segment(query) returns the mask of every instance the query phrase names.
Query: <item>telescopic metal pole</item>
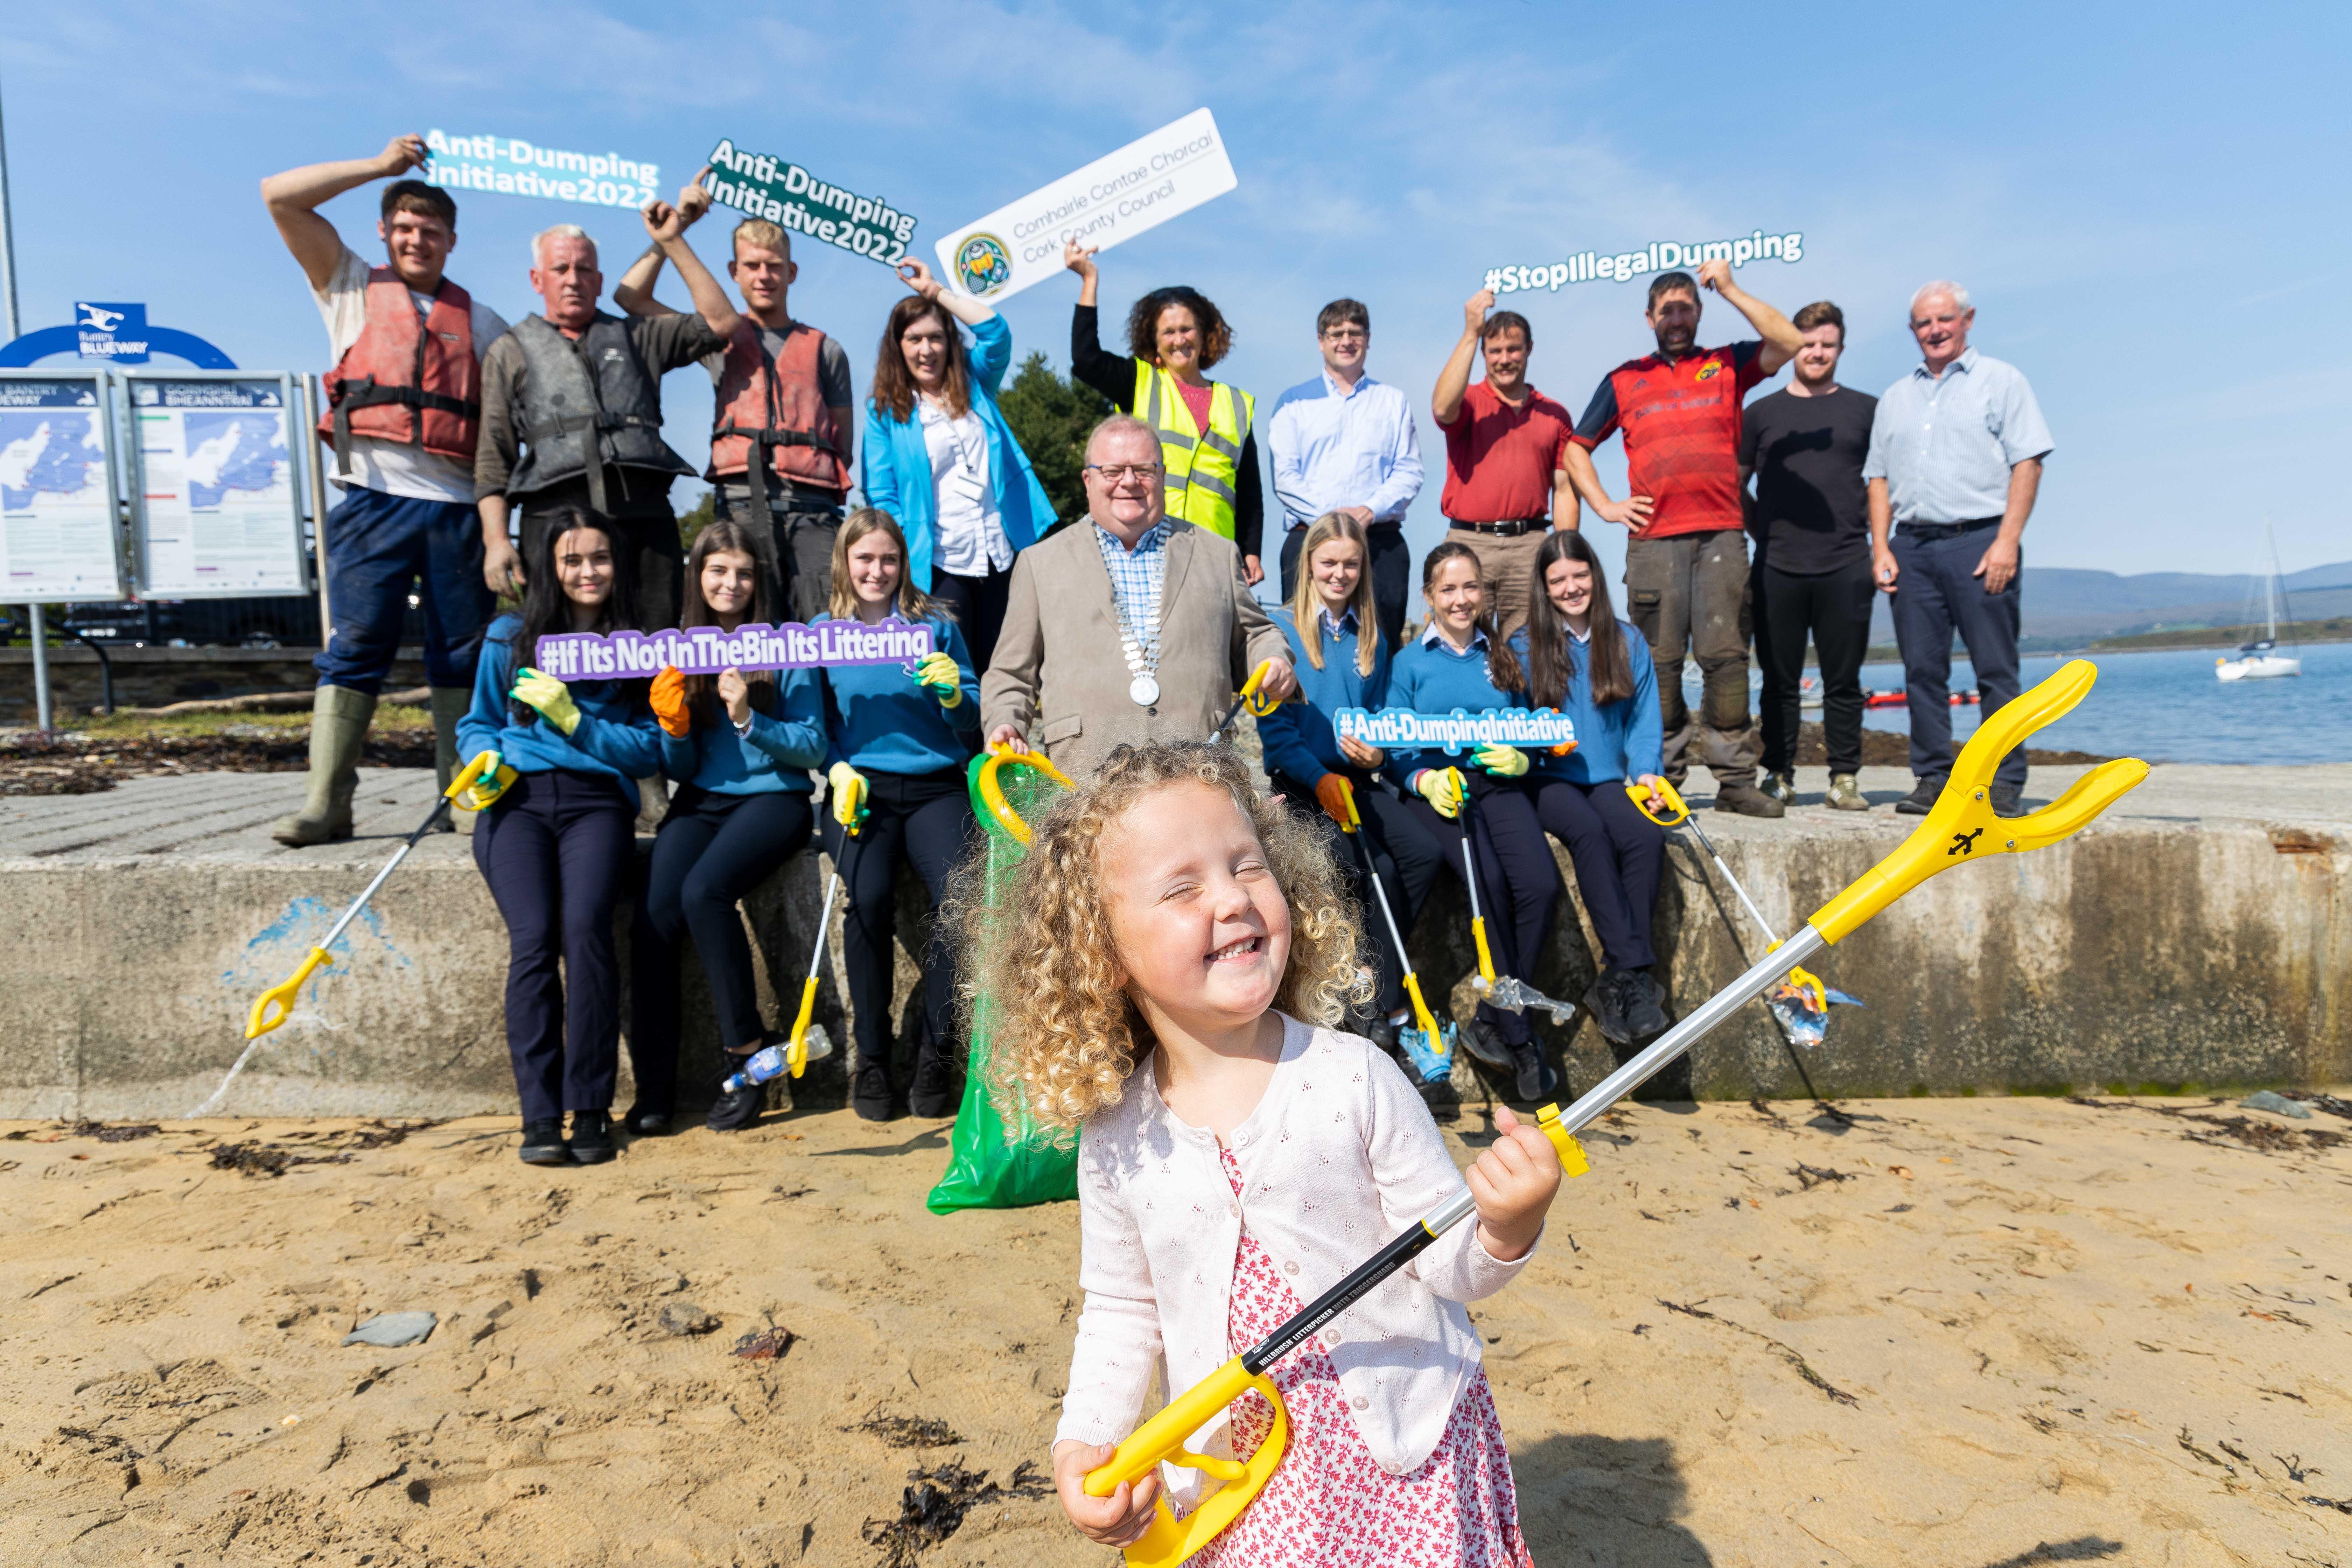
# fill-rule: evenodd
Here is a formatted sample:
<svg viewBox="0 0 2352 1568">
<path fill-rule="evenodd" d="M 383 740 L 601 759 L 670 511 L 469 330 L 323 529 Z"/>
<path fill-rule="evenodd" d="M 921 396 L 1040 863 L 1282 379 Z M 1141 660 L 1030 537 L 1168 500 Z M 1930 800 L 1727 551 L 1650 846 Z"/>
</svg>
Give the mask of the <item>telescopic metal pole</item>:
<svg viewBox="0 0 2352 1568">
<path fill-rule="evenodd" d="M 12 342 L 21 332 L 5 136 L 5 112 L 0 110 L 0 300 L 5 302 L 5 340 Z M 46 732 L 53 727 L 53 711 L 46 644 L 46 622 L 44 607 L 37 603 L 28 605 L 33 654 L 33 669 L 38 729 Z"/>
</svg>

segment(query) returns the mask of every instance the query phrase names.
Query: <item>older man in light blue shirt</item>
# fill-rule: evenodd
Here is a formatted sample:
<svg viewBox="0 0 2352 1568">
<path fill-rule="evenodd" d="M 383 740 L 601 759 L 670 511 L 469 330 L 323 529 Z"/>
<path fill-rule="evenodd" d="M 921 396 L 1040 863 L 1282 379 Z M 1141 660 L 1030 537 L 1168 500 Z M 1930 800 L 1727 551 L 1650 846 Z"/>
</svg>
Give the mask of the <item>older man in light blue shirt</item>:
<svg viewBox="0 0 2352 1568">
<path fill-rule="evenodd" d="M 1424 480 L 1413 412 L 1402 393 L 1369 376 L 1364 368 L 1369 347 L 1369 311 L 1361 303 L 1346 298 L 1330 302 L 1318 316 L 1318 338 L 1325 366 L 1318 375 L 1283 393 L 1266 426 L 1274 489 L 1285 515 L 1286 534 L 1279 558 L 1285 600 L 1294 595 L 1301 571 L 1298 557 L 1306 529 L 1327 511 L 1347 511 L 1366 528 L 1377 617 L 1393 650 L 1401 640 L 1410 571 L 1410 552 L 1402 536 L 1402 519 Z"/>
<path fill-rule="evenodd" d="M 1877 404 L 1865 467 L 1874 578 L 1892 597 L 1893 616 L 1906 670 L 1915 789 L 1895 809 L 1913 816 L 1927 813 L 1949 773 L 1953 758 L 1948 690 L 1951 639 L 1957 629 L 1969 653 L 1979 698 L 1979 722 L 2019 694 L 2020 541 L 2034 504 L 2044 458 L 2054 446 L 2032 390 L 2021 372 L 1968 346 L 1975 312 L 1966 289 L 1939 279 L 1922 287 L 1912 301 L 1910 324 L 1924 361 L 1886 391 Z M 2021 746 L 2003 760 L 1991 790 L 1992 807 L 2000 816 L 2018 816 L 2027 763 Z"/>
</svg>

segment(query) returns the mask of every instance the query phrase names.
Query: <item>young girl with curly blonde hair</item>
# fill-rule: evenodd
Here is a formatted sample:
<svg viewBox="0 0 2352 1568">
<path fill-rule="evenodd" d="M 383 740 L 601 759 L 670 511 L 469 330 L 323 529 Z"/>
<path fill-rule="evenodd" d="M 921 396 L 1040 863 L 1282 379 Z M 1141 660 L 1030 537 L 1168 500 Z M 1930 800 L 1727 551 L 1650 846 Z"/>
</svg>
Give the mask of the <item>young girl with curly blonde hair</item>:
<svg viewBox="0 0 2352 1568">
<path fill-rule="evenodd" d="M 1243 763 L 1223 746 L 1124 746 L 1034 824 L 1030 848 L 994 910 L 981 911 L 967 935 L 974 988 L 991 996 L 999 1104 L 1078 1134 L 1084 1304 L 1053 1458 L 1063 1506 L 1084 1534 L 1105 1544 L 1129 1544 L 1149 1526 L 1162 1484 L 1187 1503 L 1198 1472 L 1170 1468 L 1102 1499 L 1085 1495 L 1083 1479 L 1139 1421 L 1156 1370 L 1162 1389 L 1181 1391 L 1265 1337 L 1393 1236 L 1465 1185 L 1427 1110 L 1400 1068 L 1371 1042 L 1332 1028 L 1365 986 L 1355 916 L 1318 837 L 1253 788 Z M 1507 1450 L 1465 1305 L 1507 1284 L 1529 1258 L 1561 1173 L 1548 1140 L 1499 1110 L 1499 1136 L 1467 1174 L 1480 1222 L 1454 1230 L 1272 1371 L 1292 1424 L 1286 1454 L 1262 1494 L 1194 1562 L 1305 1568 L 1337 1561 L 1528 1565 Z M 1272 1406 L 1250 1394 L 1208 1431 L 1205 1452 L 1246 1458 L 1270 1429 Z"/>
</svg>

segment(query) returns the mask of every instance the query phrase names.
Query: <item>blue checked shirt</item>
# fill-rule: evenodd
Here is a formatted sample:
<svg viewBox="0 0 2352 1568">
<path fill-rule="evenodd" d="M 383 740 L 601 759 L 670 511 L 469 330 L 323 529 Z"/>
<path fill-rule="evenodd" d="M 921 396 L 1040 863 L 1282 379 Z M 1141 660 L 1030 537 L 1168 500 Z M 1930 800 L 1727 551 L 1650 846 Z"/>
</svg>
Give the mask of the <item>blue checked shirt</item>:
<svg viewBox="0 0 2352 1568">
<path fill-rule="evenodd" d="M 1130 551 L 1114 535 L 1095 523 L 1096 539 L 1126 626 L 1140 647 L 1147 668 L 1157 668 L 1160 641 L 1160 614 L 1165 577 L 1166 545 L 1172 525 L 1165 517 L 1142 536 Z"/>
</svg>

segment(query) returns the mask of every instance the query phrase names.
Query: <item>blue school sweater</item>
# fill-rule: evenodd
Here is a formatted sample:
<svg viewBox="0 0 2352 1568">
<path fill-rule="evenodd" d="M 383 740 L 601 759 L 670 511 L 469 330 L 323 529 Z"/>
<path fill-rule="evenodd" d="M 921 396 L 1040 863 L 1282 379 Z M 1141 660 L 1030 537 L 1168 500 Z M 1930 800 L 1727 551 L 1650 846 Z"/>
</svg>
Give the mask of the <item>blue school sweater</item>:
<svg viewBox="0 0 2352 1568">
<path fill-rule="evenodd" d="M 1456 653 L 1433 627 L 1422 638 L 1398 654 L 1389 678 L 1385 706 L 1436 715 L 1449 714 L 1457 707 L 1472 714 L 1514 706 L 1515 699 L 1494 687 L 1487 671 L 1486 634 L 1477 633 L 1468 652 Z M 1422 752 L 1391 751 L 1387 766 L 1391 778 L 1410 793 L 1419 772 L 1432 768 L 1471 767 L 1475 748 L 1452 756 L 1440 748 Z"/>
<path fill-rule="evenodd" d="M 1323 668 L 1318 669 L 1307 659 L 1303 639 L 1290 609 L 1277 610 L 1273 618 L 1287 638 L 1301 695 L 1256 721 L 1267 772 L 1282 773 L 1311 786 L 1330 772 L 1354 768 L 1340 749 L 1332 717 L 1340 709 L 1356 708 L 1377 710 L 1387 704 L 1391 656 L 1376 625 L 1372 630 L 1375 649 L 1372 672 L 1364 676 L 1359 670 L 1359 632 L 1352 612 L 1339 633 L 1320 637 Z"/>
<path fill-rule="evenodd" d="M 806 670 L 772 671 L 779 690 L 776 714 L 752 710 L 748 734 L 740 734 L 716 702 L 695 704 L 695 721 L 689 735 L 681 739 L 658 729 L 663 771 L 674 783 L 693 785 L 708 793 L 734 795 L 770 793 L 814 794 L 814 782 L 807 770 L 822 763 L 825 749 L 822 690 L 816 672 Z"/>
<path fill-rule="evenodd" d="M 819 672 L 828 696 L 825 717 L 828 738 L 825 768 L 845 760 L 860 772 L 908 776 L 964 767 L 978 748 L 980 712 L 978 680 L 967 646 L 955 624 L 942 616 L 930 621 L 935 647 L 950 655 L 958 664 L 962 701 L 953 710 L 943 708 L 929 688 L 919 683 L 898 663 L 834 667 Z M 811 624 L 834 618 L 819 614 Z"/>
<path fill-rule="evenodd" d="M 1577 747 L 1563 759 L 1544 749 L 1534 752 L 1535 772 L 1588 784 L 1662 774 L 1662 715 L 1656 692 L 1654 669 L 1645 638 L 1630 624 L 1620 621 L 1613 624 L 1627 650 L 1635 689 L 1629 698 L 1597 707 L 1591 699 L 1590 645 L 1567 637 L 1571 676 L 1561 710 L 1572 721 L 1577 739 Z M 1509 646 L 1528 668 L 1528 633 L 1524 627 L 1512 635 Z M 1524 692 L 1513 699 L 1521 707 L 1538 706 Z"/>
<path fill-rule="evenodd" d="M 625 782 L 651 776 L 661 769 L 659 731 L 639 683 L 581 680 L 567 687 L 583 717 L 570 737 L 524 706 L 529 722 L 514 721 L 508 700 L 519 671 L 530 661 L 517 645 L 521 630 L 520 616 L 509 614 L 498 616 L 487 629 L 474 683 L 471 706 L 457 725 L 461 764 L 486 749 L 498 751 L 506 763 L 523 774 L 563 771 L 605 774 Z"/>
</svg>

